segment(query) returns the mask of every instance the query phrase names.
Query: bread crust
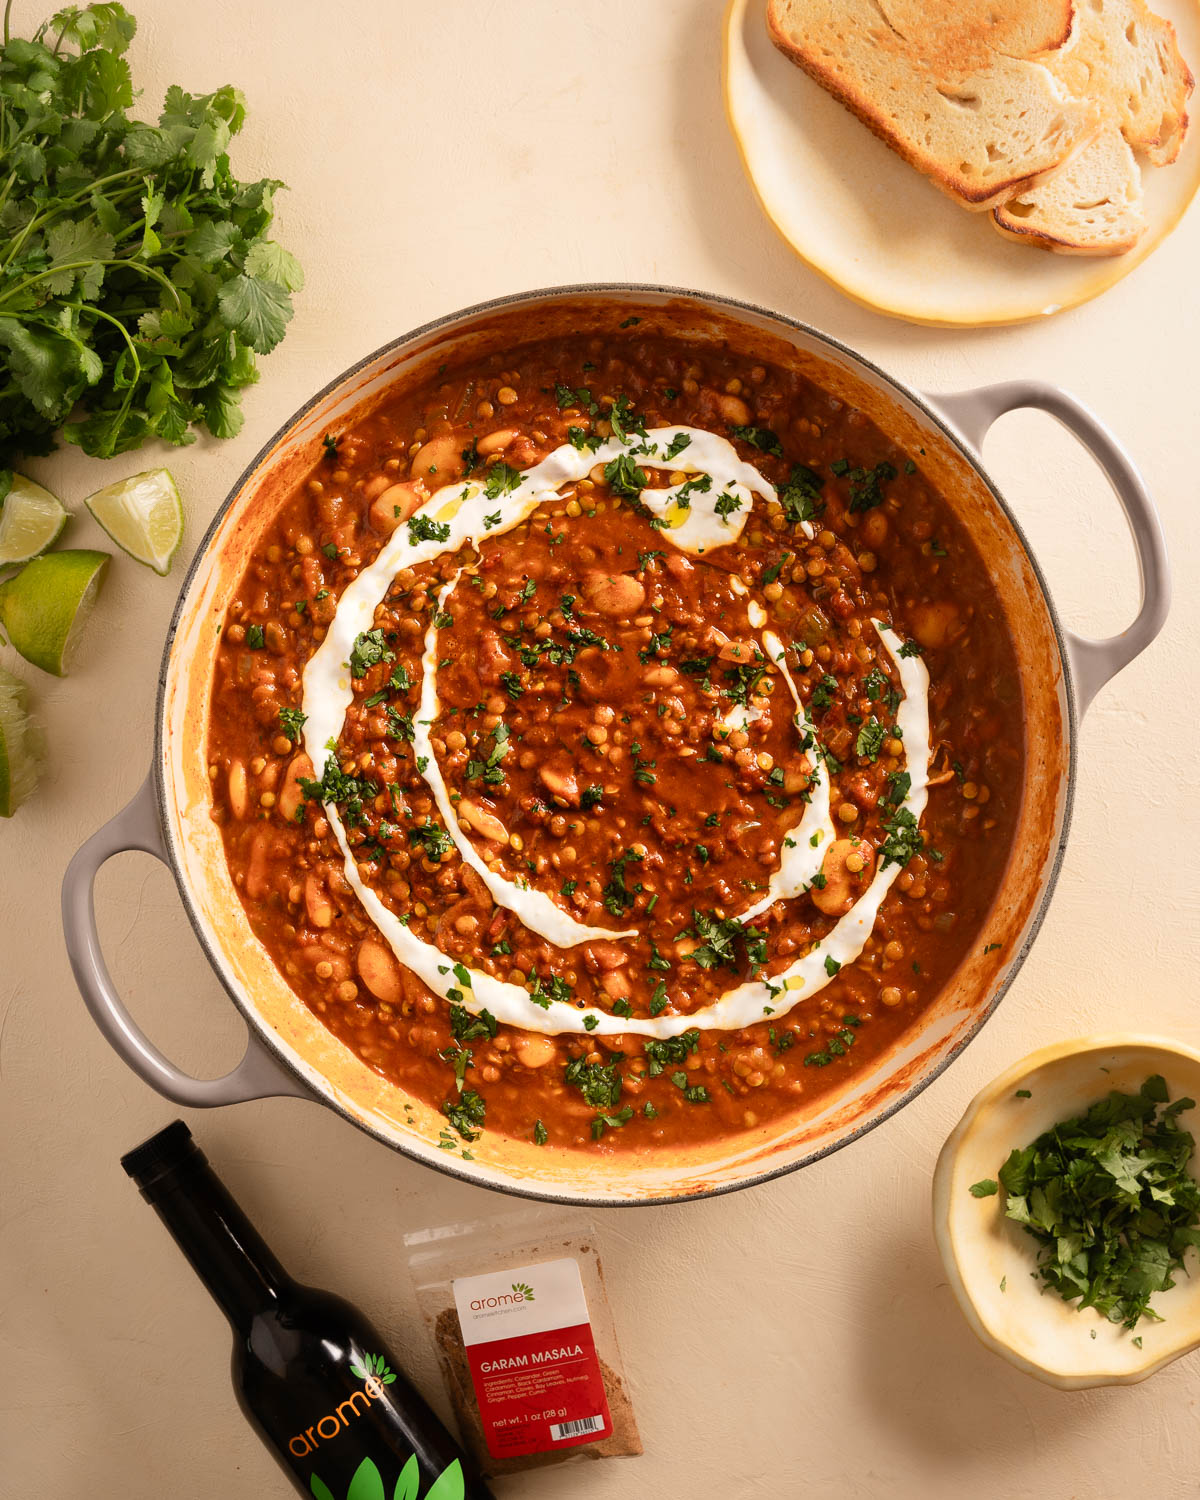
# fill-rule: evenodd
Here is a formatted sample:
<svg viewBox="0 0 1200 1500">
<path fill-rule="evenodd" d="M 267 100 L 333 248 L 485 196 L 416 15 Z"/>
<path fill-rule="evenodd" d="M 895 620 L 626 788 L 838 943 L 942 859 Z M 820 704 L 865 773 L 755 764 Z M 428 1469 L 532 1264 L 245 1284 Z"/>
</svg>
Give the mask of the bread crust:
<svg viewBox="0 0 1200 1500">
<path fill-rule="evenodd" d="M 1060 238 L 1047 231 L 1036 230 L 1011 219 L 1002 218 L 1003 205 L 992 211 L 992 225 L 1002 236 L 1024 245 L 1064 255 L 1098 258 L 1120 255 L 1134 248 L 1141 237 L 1141 230 L 1122 241 L 1107 241 L 1102 244 L 1089 244 Z"/>
</svg>

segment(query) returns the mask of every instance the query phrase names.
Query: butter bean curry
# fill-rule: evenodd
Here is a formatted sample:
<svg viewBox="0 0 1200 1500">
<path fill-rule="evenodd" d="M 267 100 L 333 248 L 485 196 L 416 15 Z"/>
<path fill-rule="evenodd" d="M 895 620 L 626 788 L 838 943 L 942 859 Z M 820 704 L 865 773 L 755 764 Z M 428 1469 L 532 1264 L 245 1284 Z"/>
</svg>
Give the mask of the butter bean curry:
<svg viewBox="0 0 1200 1500">
<path fill-rule="evenodd" d="M 292 988 L 343 1043 L 380 1074 L 442 1112 L 444 1147 L 465 1154 L 485 1130 L 557 1149 L 639 1153 L 748 1136 L 812 1109 L 902 1039 L 977 943 L 1010 851 L 1024 774 L 1021 688 L 1006 619 L 981 561 L 949 504 L 923 477 L 921 452 L 901 452 L 864 416 L 793 371 L 639 332 L 634 318 L 607 338 L 557 338 L 447 368 L 329 435 L 310 475 L 280 494 L 224 621 L 208 728 L 213 811 L 249 922 Z"/>
</svg>

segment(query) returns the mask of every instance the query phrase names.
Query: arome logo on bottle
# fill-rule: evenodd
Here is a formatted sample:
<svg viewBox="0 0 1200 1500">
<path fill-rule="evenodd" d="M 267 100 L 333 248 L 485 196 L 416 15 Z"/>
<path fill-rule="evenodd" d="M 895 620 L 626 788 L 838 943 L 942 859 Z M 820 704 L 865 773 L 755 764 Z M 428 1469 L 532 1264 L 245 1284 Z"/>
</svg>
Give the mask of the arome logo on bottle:
<svg viewBox="0 0 1200 1500">
<path fill-rule="evenodd" d="M 335 1438 L 349 1426 L 351 1421 L 369 1409 L 370 1402 L 383 1398 L 385 1386 L 394 1382 L 396 1378 L 383 1356 L 367 1354 L 361 1364 L 351 1361 L 350 1368 L 352 1375 L 364 1382 L 363 1391 L 354 1391 L 331 1412 L 289 1440 L 289 1449 L 296 1457 L 302 1457 L 314 1451 L 322 1441 L 329 1441 Z"/>
<path fill-rule="evenodd" d="M 534 1290 L 526 1283 L 511 1283 L 511 1292 L 483 1298 L 473 1299 L 470 1304 L 471 1311 L 482 1311 L 517 1306 L 535 1301 Z"/>
</svg>

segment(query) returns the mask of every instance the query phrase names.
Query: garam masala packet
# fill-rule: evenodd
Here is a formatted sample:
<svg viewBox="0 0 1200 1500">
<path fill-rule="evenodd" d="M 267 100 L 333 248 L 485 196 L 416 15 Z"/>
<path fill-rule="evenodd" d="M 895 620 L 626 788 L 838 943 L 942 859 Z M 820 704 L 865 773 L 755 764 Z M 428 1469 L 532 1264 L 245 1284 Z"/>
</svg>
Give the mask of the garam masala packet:
<svg viewBox="0 0 1200 1500">
<path fill-rule="evenodd" d="M 463 1439 L 487 1475 L 498 1475 L 566 1462 L 641 1454 L 642 1446 L 619 1353 L 592 1223 L 553 1209 L 528 1210 L 411 1233 L 405 1237 L 418 1303 L 434 1338 L 438 1358 Z"/>
</svg>

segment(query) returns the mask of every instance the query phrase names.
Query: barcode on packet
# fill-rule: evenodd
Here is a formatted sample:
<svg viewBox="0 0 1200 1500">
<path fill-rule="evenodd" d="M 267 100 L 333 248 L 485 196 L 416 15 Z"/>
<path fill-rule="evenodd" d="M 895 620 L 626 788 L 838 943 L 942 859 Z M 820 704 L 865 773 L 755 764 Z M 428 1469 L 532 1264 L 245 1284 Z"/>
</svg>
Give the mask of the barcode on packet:
<svg viewBox="0 0 1200 1500">
<path fill-rule="evenodd" d="M 596 1415 L 559 1424 L 551 1424 L 550 1433 L 552 1440 L 558 1441 L 604 1430 L 605 1422 L 602 1416 Z"/>
</svg>

